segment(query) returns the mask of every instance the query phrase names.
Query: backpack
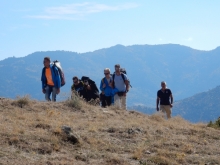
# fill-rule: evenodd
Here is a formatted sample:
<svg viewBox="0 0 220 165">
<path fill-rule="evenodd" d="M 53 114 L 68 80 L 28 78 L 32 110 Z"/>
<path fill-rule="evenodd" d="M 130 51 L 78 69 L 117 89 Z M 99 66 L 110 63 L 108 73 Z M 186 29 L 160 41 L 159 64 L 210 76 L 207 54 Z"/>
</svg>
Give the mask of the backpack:
<svg viewBox="0 0 220 165">
<path fill-rule="evenodd" d="M 63 70 L 61 66 L 61 63 L 59 61 L 55 60 L 56 61 L 52 61 L 54 62 L 52 63 L 54 68 L 55 66 L 58 70 L 61 80 L 61 87 L 65 85 L 66 81 L 65 80 L 65 76 Z"/>
<path fill-rule="evenodd" d="M 124 68 L 120 68 L 121 76 L 124 82 L 125 82 L 125 79 L 124 74 L 127 75 L 126 69 Z M 113 80 L 113 88 L 114 86 L 115 72 L 114 73 L 112 76 Z M 131 88 L 132 88 L 131 83 L 130 85 L 130 81 L 128 78 L 128 83 Z"/>
<path fill-rule="evenodd" d="M 86 79 L 89 83 L 90 84 L 92 85 L 94 89 L 93 88 L 94 91 L 99 93 L 99 91 L 96 85 L 95 81 L 91 80 L 90 78 L 86 76 L 82 76 L 81 80 L 83 83 Z"/>
<path fill-rule="evenodd" d="M 91 91 L 87 91 L 86 87 L 85 85 L 83 89 L 84 91 L 84 95 L 83 97 L 88 101 L 92 100 L 90 99 L 94 99 L 94 100 L 98 98 L 99 98 L 99 91 L 96 85 L 95 81 L 91 80 L 90 78 L 86 76 L 82 76 L 81 81 L 86 82 L 84 81 L 88 81 L 89 84 L 92 90 Z"/>
</svg>

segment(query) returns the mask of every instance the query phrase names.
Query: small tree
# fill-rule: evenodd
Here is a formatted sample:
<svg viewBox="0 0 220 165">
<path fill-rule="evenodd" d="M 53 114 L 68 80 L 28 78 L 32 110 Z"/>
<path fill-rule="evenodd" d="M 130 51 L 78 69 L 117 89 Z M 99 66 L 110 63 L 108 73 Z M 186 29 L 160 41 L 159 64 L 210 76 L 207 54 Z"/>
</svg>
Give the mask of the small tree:
<svg viewBox="0 0 220 165">
<path fill-rule="evenodd" d="M 16 99 L 12 104 L 21 107 L 19 108 L 23 108 L 23 107 L 30 104 L 30 96 L 28 95 L 26 95 L 22 97 L 21 96 L 17 96 Z"/>
</svg>

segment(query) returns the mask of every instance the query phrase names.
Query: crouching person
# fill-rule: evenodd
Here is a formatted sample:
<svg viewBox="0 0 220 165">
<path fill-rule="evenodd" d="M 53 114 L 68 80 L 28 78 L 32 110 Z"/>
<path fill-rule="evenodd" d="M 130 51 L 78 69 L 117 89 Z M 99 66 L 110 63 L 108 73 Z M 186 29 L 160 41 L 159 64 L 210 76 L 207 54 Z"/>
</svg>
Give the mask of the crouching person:
<svg viewBox="0 0 220 165">
<path fill-rule="evenodd" d="M 93 99 L 94 100 L 99 99 L 99 91 L 94 81 L 89 78 L 90 77 L 83 76 L 81 79 L 82 82 L 83 80 L 83 98 L 87 101 L 89 102 L 90 101 Z"/>
<path fill-rule="evenodd" d="M 110 70 L 111 69 L 108 68 L 104 69 L 104 73 L 105 77 L 101 80 L 100 87 L 101 92 L 100 97 L 102 107 L 105 108 L 106 106 L 110 106 L 112 103 L 112 85 L 111 87 L 112 83 L 111 85 L 112 81 L 112 78 L 110 74 Z"/>
<path fill-rule="evenodd" d="M 51 99 L 50 97 L 52 93 L 52 101 L 56 102 L 56 95 L 60 93 L 61 81 L 61 80 L 58 69 L 54 66 L 50 64 L 51 60 L 50 61 L 50 57 L 45 57 L 43 62 L 44 66 L 44 68 L 42 70 L 42 74 L 41 78 L 42 84 L 42 91 L 45 95 L 45 99 L 48 101 L 51 101 Z"/>
<path fill-rule="evenodd" d="M 83 89 L 84 85 L 83 82 L 78 79 L 78 77 L 74 76 L 73 79 L 73 85 L 71 87 L 71 91 L 73 92 L 77 92 L 77 93 L 81 98 L 83 95 Z"/>
</svg>

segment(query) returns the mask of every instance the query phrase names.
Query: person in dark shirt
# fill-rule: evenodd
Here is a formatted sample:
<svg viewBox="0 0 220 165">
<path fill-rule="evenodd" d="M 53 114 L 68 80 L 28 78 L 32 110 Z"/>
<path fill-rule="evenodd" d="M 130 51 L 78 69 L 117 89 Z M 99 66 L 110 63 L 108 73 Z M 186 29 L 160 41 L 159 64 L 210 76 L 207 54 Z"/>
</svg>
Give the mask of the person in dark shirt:
<svg viewBox="0 0 220 165">
<path fill-rule="evenodd" d="M 173 107 L 173 98 L 171 90 L 167 88 L 166 84 L 167 83 L 163 81 L 161 82 L 161 86 L 162 88 L 157 92 L 156 107 L 157 111 L 161 110 L 164 113 L 166 113 L 168 119 L 171 118 L 171 114 L 172 112 L 171 108 Z M 160 104 L 160 109 L 159 106 L 159 102 Z"/>
<path fill-rule="evenodd" d="M 99 91 L 97 87 L 95 82 L 88 77 L 84 76 L 81 79 L 82 82 L 83 80 L 83 98 L 88 102 L 92 100 L 92 99 L 94 100 L 99 99 Z"/>
<path fill-rule="evenodd" d="M 79 77 L 74 76 L 76 77 L 73 77 L 73 85 L 71 87 L 72 92 L 75 91 L 79 94 L 80 97 L 83 96 L 83 89 L 84 85 L 81 80 L 80 82 L 78 78 Z"/>
</svg>

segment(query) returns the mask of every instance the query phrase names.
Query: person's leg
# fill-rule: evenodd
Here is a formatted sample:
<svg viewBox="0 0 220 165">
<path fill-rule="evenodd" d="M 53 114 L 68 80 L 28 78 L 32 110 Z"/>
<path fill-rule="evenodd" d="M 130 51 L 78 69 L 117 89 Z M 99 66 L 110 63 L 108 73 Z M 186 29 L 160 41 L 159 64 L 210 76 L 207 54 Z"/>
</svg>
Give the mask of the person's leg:
<svg viewBox="0 0 220 165">
<path fill-rule="evenodd" d="M 51 101 L 50 96 L 52 91 L 50 87 L 48 86 L 46 86 L 45 91 L 46 89 L 45 98 L 47 101 Z"/>
<path fill-rule="evenodd" d="M 115 93 L 114 100 L 114 106 L 118 107 L 119 109 L 120 107 L 120 97 L 116 94 Z"/>
<path fill-rule="evenodd" d="M 112 102 L 112 97 L 110 96 L 106 96 L 106 102 L 108 106 L 110 106 Z"/>
<path fill-rule="evenodd" d="M 122 109 L 125 109 L 126 111 L 126 96 L 121 96 L 121 105 Z"/>
<path fill-rule="evenodd" d="M 163 118 L 165 118 L 165 112 L 166 114 L 165 105 L 160 105 L 160 111 L 162 114 Z"/>
<path fill-rule="evenodd" d="M 56 102 L 57 88 L 55 87 L 51 87 L 52 89 L 52 101 Z"/>
<path fill-rule="evenodd" d="M 106 107 L 107 103 L 106 105 L 106 96 L 101 94 L 102 96 L 102 107 Z"/>
<path fill-rule="evenodd" d="M 165 108 L 166 113 L 167 117 L 167 119 L 170 119 L 171 117 L 172 110 L 170 106 L 171 105 L 166 105 Z"/>
<path fill-rule="evenodd" d="M 111 96 L 111 104 L 114 105 L 114 96 Z"/>
</svg>

